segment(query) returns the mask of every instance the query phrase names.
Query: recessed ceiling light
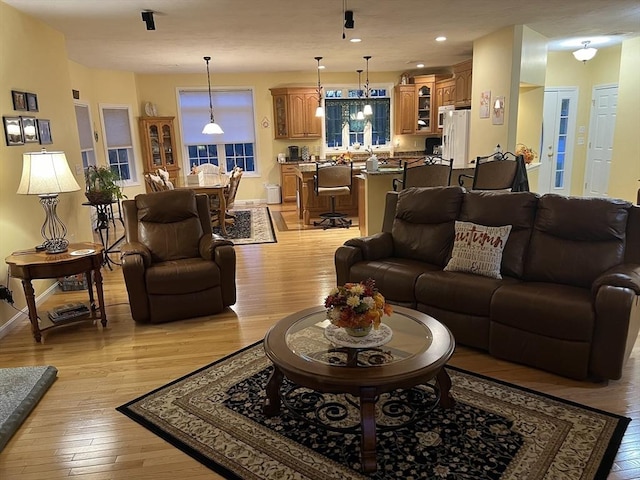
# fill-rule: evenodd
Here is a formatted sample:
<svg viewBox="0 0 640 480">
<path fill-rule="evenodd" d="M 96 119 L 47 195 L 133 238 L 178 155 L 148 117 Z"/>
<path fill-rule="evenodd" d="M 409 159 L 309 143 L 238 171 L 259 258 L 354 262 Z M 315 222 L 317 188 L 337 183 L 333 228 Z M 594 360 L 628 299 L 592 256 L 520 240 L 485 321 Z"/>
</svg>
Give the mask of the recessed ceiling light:
<svg viewBox="0 0 640 480">
<path fill-rule="evenodd" d="M 325 69 L 325 66 L 324 65 L 320 65 L 316 68 L 321 69 Z"/>
<path fill-rule="evenodd" d="M 352 38 L 351 37 L 350 42 L 354 43 L 358 43 L 362 41 L 361 40 L 360 38 Z"/>
<path fill-rule="evenodd" d="M 415 66 L 418 68 L 424 68 L 425 65 L 423 63 L 419 63 Z"/>
<path fill-rule="evenodd" d="M 439 36 L 434 39 L 438 42 L 443 42 L 447 40 L 448 39 L 444 36 Z"/>
</svg>

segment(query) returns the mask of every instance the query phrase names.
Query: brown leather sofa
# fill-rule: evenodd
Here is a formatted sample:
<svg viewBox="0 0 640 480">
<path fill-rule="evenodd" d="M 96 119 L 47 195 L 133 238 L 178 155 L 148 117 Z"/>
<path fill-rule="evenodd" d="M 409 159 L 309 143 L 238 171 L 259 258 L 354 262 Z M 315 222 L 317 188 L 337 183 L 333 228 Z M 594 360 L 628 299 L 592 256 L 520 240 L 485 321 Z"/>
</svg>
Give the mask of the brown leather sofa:
<svg viewBox="0 0 640 480">
<path fill-rule="evenodd" d="M 137 195 L 134 200 L 126 200 L 122 202 L 125 225 L 126 242 L 121 249 L 122 267 L 133 319 L 141 323 L 158 323 L 219 313 L 236 301 L 235 269 L 236 259 L 233 243 L 212 234 L 208 196 L 196 195 L 190 190 L 170 190 L 154 193 Z"/>
<path fill-rule="evenodd" d="M 532 366 L 576 379 L 620 379 L 624 362 L 629 356 L 640 329 L 640 208 L 622 200 L 568 197 L 550 194 L 542 196 L 528 192 L 506 193 L 467 191 L 463 187 L 419 188 L 387 193 L 383 233 L 349 240 L 334 253 L 338 284 L 373 278 L 385 298 L 392 303 L 413 308 L 431 315 L 448 326 L 460 344 L 483 349 L 497 357 Z M 443 270 L 451 256 L 456 220 L 491 226 L 513 225 L 500 260 L 502 279 Z"/>
</svg>

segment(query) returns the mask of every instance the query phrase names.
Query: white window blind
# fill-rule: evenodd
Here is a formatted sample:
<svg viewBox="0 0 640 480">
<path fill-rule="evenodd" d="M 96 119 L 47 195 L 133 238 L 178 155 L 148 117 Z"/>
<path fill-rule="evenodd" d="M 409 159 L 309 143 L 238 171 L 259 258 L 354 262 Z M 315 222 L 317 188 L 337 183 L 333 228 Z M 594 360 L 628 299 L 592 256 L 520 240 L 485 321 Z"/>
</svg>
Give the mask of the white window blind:
<svg viewBox="0 0 640 480">
<path fill-rule="evenodd" d="M 119 148 L 132 147 L 131 129 L 129 121 L 128 109 L 124 108 L 103 108 L 103 115 L 106 139 L 106 143 L 109 148 Z"/>
<path fill-rule="evenodd" d="M 224 132 L 222 135 L 210 135 L 202 134 L 203 128 L 210 120 L 208 91 L 185 91 L 179 91 L 181 116 L 183 131 L 183 140 L 186 145 L 249 143 L 255 142 L 255 134 L 252 90 L 212 91 L 212 101 L 215 120 L 221 127 Z"/>
<path fill-rule="evenodd" d="M 81 150 L 93 149 L 93 136 L 88 106 L 84 105 L 75 105 L 75 110 Z"/>
</svg>

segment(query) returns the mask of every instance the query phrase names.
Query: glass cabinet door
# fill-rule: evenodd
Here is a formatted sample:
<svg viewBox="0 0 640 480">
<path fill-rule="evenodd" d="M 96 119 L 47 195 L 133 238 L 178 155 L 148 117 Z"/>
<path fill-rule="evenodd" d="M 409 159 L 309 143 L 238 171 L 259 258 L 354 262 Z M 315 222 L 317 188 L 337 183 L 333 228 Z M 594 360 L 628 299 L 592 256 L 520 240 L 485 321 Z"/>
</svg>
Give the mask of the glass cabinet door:
<svg viewBox="0 0 640 480">
<path fill-rule="evenodd" d="M 172 148 L 172 136 L 171 129 L 169 125 L 162 125 L 162 133 L 163 149 L 166 165 L 174 165 L 174 160 Z"/>
<path fill-rule="evenodd" d="M 422 130 L 431 131 L 431 116 L 432 94 L 432 89 L 427 86 L 422 86 L 418 91 L 418 121 L 417 130 Z"/>
<path fill-rule="evenodd" d="M 160 139 L 158 127 L 154 125 L 149 125 L 149 136 L 151 151 L 153 165 L 159 167 L 163 165 L 162 156 L 160 146 Z"/>
</svg>

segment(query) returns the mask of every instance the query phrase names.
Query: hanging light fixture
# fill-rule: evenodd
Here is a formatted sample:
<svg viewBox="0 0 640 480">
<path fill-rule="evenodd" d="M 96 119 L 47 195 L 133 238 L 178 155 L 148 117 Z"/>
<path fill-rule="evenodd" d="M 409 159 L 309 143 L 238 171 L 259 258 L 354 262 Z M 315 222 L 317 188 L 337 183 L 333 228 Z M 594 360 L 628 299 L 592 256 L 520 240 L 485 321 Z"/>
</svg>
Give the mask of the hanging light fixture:
<svg viewBox="0 0 640 480">
<path fill-rule="evenodd" d="M 366 56 L 362 57 L 366 60 L 366 73 L 365 94 L 366 102 L 364 108 L 363 115 L 373 115 L 372 107 L 369 102 L 369 96 L 370 92 L 369 85 L 369 70 L 368 63 L 371 56 Z"/>
<path fill-rule="evenodd" d="M 577 50 L 573 52 L 573 56 L 579 61 L 582 61 L 583 63 L 594 58 L 598 50 L 593 47 L 589 48 L 590 41 L 582 41 L 583 48 Z"/>
<path fill-rule="evenodd" d="M 317 86 L 318 104 L 315 115 L 317 117 L 324 117 L 324 109 L 322 105 L 322 86 L 320 80 L 320 71 L 321 67 L 320 65 L 320 61 L 324 57 L 314 57 L 317 62 L 317 72 L 318 84 Z"/>
<path fill-rule="evenodd" d="M 362 69 L 358 69 L 357 71 L 358 75 L 358 99 L 362 98 L 361 97 L 361 74 L 363 70 Z M 356 120 L 364 120 L 365 118 L 364 114 L 362 110 L 358 110 L 357 114 L 356 115 Z"/>
<path fill-rule="evenodd" d="M 224 133 L 221 127 L 216 123 L 215 123 L 212 104 L 212 98 L 210 77 L 209 66 L 209 62 L 212 58 L 208 56 L 203 57 L 206 62 L 207 70 L 208 85 L 208 89 L 210 109 L 210 122 L 203 127 L 202 134 L 222 134 Z"/>
</svg>

